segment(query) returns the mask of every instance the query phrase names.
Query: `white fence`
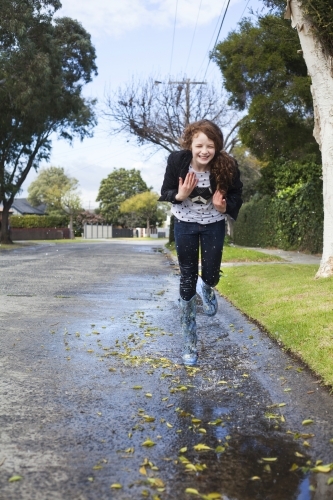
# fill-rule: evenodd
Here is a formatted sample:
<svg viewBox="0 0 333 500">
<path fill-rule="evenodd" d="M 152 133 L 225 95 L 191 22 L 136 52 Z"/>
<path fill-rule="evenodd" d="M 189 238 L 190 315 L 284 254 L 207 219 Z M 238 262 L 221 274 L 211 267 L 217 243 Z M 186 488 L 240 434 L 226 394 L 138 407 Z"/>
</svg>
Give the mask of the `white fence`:
<svg viewBox="0 0 333 500">
<path fill-rule="evenodd" d="M 84 228 L 83 237 L 85 239 L 97 239 L 112 238 L 112 225 L 84 224 L 83 230 Z"/>
</svg>

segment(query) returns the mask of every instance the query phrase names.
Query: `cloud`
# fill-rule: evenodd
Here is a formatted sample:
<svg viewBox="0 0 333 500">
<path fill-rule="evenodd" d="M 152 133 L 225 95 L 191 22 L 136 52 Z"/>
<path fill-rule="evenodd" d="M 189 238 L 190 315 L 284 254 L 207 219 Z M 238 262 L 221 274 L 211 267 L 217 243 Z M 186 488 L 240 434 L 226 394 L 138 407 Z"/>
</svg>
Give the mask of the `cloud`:
<svg viewBox="0 0 333 500">
<path fill-rule="evenodd" d="M 163 28 L 173 26 L 175 16 L 176 0 L 122 0 L 120 1 L 108 0 L 62 0 L 63 9 L 58 14 L 62 16 L 66 15 L 79 20 L 85 27 L 85 28 L 96 36 L 105 35 L 117 37 L 129 31 L 139 28 L 151 26 Z M 220 15 L 222 7 L 226 5 L 226 0 L 222 4 L 221 0 L 202 0 L 199 16 L 198 13 L 200 0 L 183 0 L 178 2 L 177 17 L 177 27 L 190 27 L 195 25 L 198 16 L 198 26 L 203 25 L 208 23 Z M 234 0 L 230 3 L 236 3 L 241 0 Z"/>
</svg>

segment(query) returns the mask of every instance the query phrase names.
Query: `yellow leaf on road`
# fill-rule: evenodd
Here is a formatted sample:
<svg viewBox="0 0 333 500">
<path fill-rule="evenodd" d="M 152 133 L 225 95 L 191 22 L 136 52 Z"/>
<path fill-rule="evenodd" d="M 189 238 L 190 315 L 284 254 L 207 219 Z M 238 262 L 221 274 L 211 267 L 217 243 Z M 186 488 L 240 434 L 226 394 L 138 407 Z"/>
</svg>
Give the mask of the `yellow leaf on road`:
<svg viewBox="0 0 333 500">
<path fill-rule="evenodd" d="M 305 419 L 304 421 L 303 419 L 302 425 L 309 425 L 315 422 L 311 419 Z"/>
<path fill-rule="evenodd" d="M 122 487 L 123 486 L 119 483 L 115 483 L 111 484 L 110 488 L 117 489 L 121 489 Z"/>
<path fill-rule="evenodd" d="M 193 488 L 186 488 L 185 493 L 192 494 L 200 496 L 199 492 L 197 492 L 199 491 Z"/>
<path fill-rule="evenodd" d="M 8 482 L 13 482 L 20 481 L 22 478 L 22 476 L 16 475 L 13 476 L 8 479 Z"/>
<path fill-rule="evenodd" d="M 156 445 L 156 443 L 149 439 L 148 439 L 142 443 L 142 446 L 151 447 L 155 445 Z"/>
<path fill-rule="evenodd" d="M 210 450 L 213 449 L 208 446 L 204 444 L 200 443 L 196 445 L 193 448 L 197 451 L 203 451 Z"/>
</svg>

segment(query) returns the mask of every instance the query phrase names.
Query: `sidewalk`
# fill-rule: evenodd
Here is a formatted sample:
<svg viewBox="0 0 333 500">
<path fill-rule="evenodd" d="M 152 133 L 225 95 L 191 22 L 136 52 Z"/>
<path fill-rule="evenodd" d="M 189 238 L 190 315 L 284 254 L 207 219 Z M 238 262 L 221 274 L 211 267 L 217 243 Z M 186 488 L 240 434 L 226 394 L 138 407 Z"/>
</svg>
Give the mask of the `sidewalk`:
<svg viewBox="0 0 333 500">
<path fill-rule="evenodd" d="M 271 249 L 255 247 L 242 247 L 238 245 L 233 245 L 236 247 L 245 249 L 253 250 L 267 254 L 271 255 L 275 255 L 285 260 L 282 261 L 278 261 L 275 263 L 284 264 L 294 263 L 297 264 L 310 264 L 319 265 L 321 260 L 321 256 L 308 254 L 296 251 L 287 251 L 280 249 Z M 247 262 L 225 263 L 222 262 L 222 267 L 228 267 L 248 265 L 254 265 L 271 264 L 274 262 Z"/>
</svg>

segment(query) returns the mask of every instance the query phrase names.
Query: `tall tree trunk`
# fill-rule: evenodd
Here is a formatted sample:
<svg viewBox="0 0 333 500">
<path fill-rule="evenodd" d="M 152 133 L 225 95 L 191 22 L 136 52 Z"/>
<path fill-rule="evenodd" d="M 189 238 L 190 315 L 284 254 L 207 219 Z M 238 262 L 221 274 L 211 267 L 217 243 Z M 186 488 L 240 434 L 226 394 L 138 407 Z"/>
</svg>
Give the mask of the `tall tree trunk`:
<svg viewBox="0 0 333 500">
<path fill-rule="evenodd" d="M 287 0 L 287 9 L 285 17 L 292 19 L 292 26 L 297 28 L 308 72 L 312 80 L 311 90 L 313 98 L 315 119 L 314 136 L 319 145 L 322 155 L 323 187 L 324 222 L 323 249 L 323 253 L 319 269 L 316 275 L 317 278 L 322 277 L 328 277 L 333 275 L 333 142 L 333 62 L 331 58 L 325 54 L 321 45 L 314 35 L 311 24 L 304 18 L 304 14 L 301 6 L 299 0 Z"/>
<path fill-rule="evenodd" d="M 74 239 L 73 223 L 73 215 L 74 214 L 70 213 L 70 239 Z"/>
<path fill-rule="evenodd" d="M 3 207 L 1 223 L 0 243 L 5 244 L 11 244 L 13 243 L 10 237 L 9 226 L 9 215 L 10 205 L 7 205 L 4 201 Z"/>
<path fill-rule="evenodd" d="M 147 235 L 149 238 L 150 234 L 150 220 L 148 217 L 146 222 L 147 226 L 146 228 L 147 230 Z"/>
</svg>

